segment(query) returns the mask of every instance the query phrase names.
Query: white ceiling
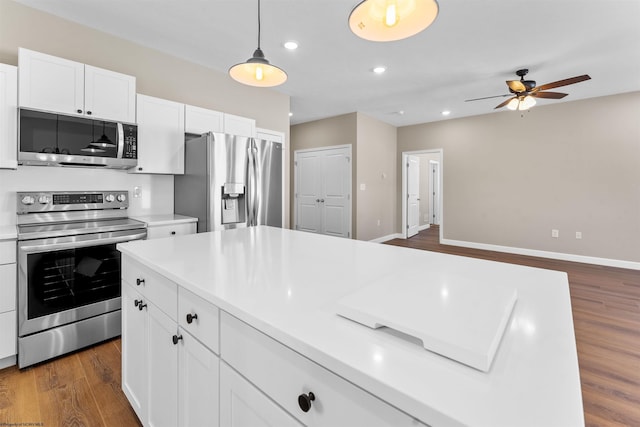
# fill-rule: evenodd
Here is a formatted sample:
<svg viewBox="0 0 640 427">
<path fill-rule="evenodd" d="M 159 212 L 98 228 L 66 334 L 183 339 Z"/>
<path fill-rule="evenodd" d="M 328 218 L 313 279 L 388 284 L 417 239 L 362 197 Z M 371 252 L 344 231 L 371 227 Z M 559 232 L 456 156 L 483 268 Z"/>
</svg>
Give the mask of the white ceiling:
<svg viewBox="0 0 640 427">
<path fill-rule="evenodd" d="M 348 28 L 347 17 L 359 0 L 262 0 L 262 48 L 267 58 L 288 73 L 288 82 L 275 89 L 291 96 L 292 124 L 358 111 L 396 126 L 443 120 L 442 110 L 451 110 L 450 118 L 490 113 L 503 98 L 469 102 L 465 99 L 509 93 L 504 80 L 516 80 L 515 70 L 529 67 L 529 78 L 541 84 L 588 73 L 592 80 L 554 90 L 570 94 L 562 100 L 538 99 L 540 105 L 640 90 L 640 0 L 439 0 L 440 14 L 431 27 L 410 39 L 385 43 L 368 42 L 353 35 Z M 21 3 L 226 73 L 229 67 L 250 57 L 257 46 L 257 0 L 16 0 Z M 288 51 L 282 46 L 286 40 L 296 40 L 299 44 L 297 51 Z M 376 75 L 370 71 L 377 65 L 387 66 L 387 73 Z"/>
</svg>

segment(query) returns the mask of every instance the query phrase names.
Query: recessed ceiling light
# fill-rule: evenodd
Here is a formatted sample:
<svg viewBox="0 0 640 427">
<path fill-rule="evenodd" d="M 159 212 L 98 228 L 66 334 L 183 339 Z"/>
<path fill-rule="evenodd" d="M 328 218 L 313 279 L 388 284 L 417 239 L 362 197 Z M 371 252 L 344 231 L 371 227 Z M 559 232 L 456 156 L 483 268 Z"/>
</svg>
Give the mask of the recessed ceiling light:
<svg viewBox="0 0 640 427">
<path fill-rule="evenodd" d="M 284 47 L 289 50 L 294 50 L 298 48 L 298 43 L 294 41 L 288 41 L 284 43 Z"/>
<path fill-rule="evenodd" d="M 372 71 L 377 74 L 381 74 L 385 72 L 386 70 L 386 68 L 382 66 L 374 67 Z"/>
<path fill-rule="evenodd" d="M 447 110 L 445 110 L 440 113 L 444 116 L 446 116 L 450 115 L 451 111 Z"/>
<path fill-rule="evenodd" d="M 293 113 L 291 112 L 289 112 L 289 117 L 292 117 Z"/>
</svg>

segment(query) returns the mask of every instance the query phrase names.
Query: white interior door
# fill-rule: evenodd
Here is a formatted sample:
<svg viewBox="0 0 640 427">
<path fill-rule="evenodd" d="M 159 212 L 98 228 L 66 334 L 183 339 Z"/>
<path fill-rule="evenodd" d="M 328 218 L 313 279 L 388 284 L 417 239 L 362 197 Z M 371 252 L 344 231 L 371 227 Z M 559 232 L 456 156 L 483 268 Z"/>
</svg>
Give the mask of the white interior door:
<svg viewBox="0 0 640 427">
<path fill-rule="evenodd" d="M 407 238 L 411 237 L 417 234 L 419 230 L 419 195 L 420 173 L 420 159 L 416 156 L 409 155 L 407 158 L 407 221 Z"/>
<path fill-rule="evenodd" d="M 294 184 L 296 197 L 295 204 L 295 228 L 299 230 L 342 237 L 351 238 L 351 146 L 331 147 L 315 150 L 301 150 L 295 152 L 295 180 Z"/>
<path fill-rule="evenodd" d="M 430 224 L 438 225 L 440 223 L 439 219 L 440 205 L 439 207 L 440 197 L 440 186 L 439 179 L 440 175 L 439 168 L 439 162 L 431 160 L 429 163 L 430 172 L 429 173 L 429 194 L 430 198 L 429 209 L 429 220 Z"/>
<path fill-rule="evenodd" d="M 296 229 L 309 232 L 321 233 L 321 207 L 320 203 L 321 191 L 321 167 L 322 157 L 318 153 L 312 152 L 306 152 L 296 156 L 296 172 L 295 176 L 296 194 Z"/>
</svg>

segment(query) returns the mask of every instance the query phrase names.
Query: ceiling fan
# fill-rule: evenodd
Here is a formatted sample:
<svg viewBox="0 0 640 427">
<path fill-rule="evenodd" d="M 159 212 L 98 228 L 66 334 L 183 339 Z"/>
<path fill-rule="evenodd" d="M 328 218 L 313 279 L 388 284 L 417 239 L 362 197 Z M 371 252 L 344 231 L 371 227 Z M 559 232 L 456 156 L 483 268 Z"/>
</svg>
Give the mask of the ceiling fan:
<svg viewBox="0 0 640 427">
<path fill-rule="evenodd" d="M 559 99 L 564 98 L 568 94 L 557 92 L 550 92 L 546 90 L 577 83 L 590 79 L 589 75 L 583 75 L 565 79 L 545 84 L 540 86 L 536 86 L 536 82 L 532 80 L 525 80 L 524 78 L 528 73 L 529 69 L 521 69 L 515 72 L 521 78 L 518 80 L 506 81 L 510 93 L 508 94 L 485 97 L 466 100 L 465 102 L 502 97 L 513 97 L 496 106 L 494 109 L 498 109 L 505 106 L 512 110 L 527 110 L 536 104 L 535 98 Z"/>
</svg>

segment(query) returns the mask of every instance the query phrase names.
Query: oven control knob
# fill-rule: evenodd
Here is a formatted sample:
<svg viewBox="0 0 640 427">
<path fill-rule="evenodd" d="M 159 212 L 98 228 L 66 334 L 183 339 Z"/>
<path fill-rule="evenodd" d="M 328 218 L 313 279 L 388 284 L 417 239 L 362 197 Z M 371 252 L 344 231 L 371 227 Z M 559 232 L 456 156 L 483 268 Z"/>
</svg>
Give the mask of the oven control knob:
<svg viewBox="0 0 640 427">
<path fill-rule="evenodd" d="M 124 202 L 126 199 L 126 195 L 124 194 L 120 194 L 117 196 L 117 200 L 120 202 Z"/>
<path fill-rule="evenodd" d="M 41 204 L 45 204 L 49 203 L 49 199 L 46 195 L 42 195 L 38 198 L 38 202 Z"/>
<path fill-rule="evenodd" d="M 25 196 L 24 196 L 21 201 L 23 205 L 31 205 L 35 203 L 35 198 L 32 196 L 27 196 L 29 195 Z"/>
<path fill-rule="evenodd" d="M 116 199 L 115 198 L 113 194 L 108 194 L 105 198 L 106 201 L 108 202 L 112 202 Z"/>
</svg>

